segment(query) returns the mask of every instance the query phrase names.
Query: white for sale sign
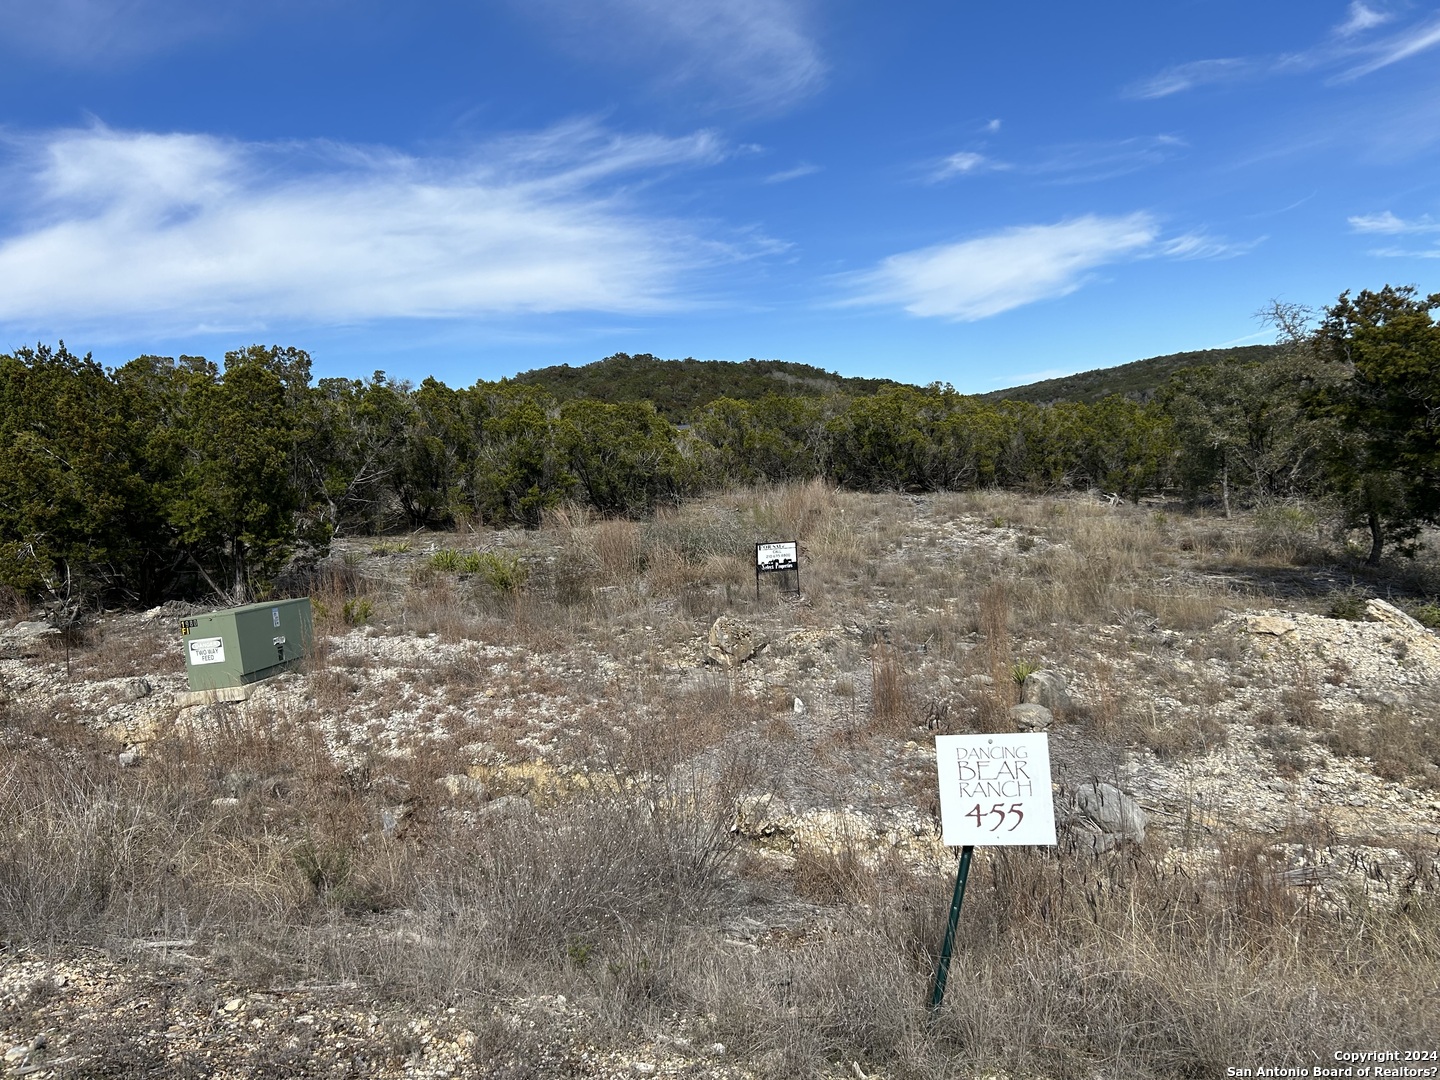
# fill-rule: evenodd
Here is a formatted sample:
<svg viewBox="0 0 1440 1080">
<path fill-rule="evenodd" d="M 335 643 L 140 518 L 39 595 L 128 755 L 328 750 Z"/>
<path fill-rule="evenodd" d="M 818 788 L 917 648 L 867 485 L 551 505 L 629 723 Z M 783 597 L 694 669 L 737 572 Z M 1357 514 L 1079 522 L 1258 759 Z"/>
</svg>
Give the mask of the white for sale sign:
<svg viewBox="0 0 1440 1080">
<path fill-rule="evenodd" d="M 798 542 L 786 542 L 756 543 L 756 561 L 757 571 L 790 571 L 798 568 Z"/>
<path fill-rule="evenodd" d="M 996 734 L 936 736 L 936 746 L 943 839 L 946 845 L 1055 845 L 1056 837 L 1047 734 L 1039 733 L 1005 733 Z"/>
</svg>

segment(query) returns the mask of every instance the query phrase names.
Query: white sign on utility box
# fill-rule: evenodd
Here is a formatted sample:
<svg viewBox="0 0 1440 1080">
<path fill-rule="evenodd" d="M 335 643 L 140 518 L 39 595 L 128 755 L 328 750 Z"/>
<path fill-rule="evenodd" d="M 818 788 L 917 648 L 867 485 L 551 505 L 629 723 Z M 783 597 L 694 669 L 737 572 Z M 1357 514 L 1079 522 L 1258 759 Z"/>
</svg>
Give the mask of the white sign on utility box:
<svg viewBox="0 0 1440 1080">
<path fill-rule="evenodd" d="M 943 842 L 950 846 L 991 845 L 1055 845 L 1056 837 L 1047 734 L 1040 733 L 1003 733 L 992 734 L 936 736 L 936 746 Z"/>
<path fill-rule="evenodd" d="M 188 644 L 191 664 L 196 666 L 223 663 L 225 659 L 223 638 L 215 637 L 213 638 L 195 638 L 189 639 Z"/>
</svg>

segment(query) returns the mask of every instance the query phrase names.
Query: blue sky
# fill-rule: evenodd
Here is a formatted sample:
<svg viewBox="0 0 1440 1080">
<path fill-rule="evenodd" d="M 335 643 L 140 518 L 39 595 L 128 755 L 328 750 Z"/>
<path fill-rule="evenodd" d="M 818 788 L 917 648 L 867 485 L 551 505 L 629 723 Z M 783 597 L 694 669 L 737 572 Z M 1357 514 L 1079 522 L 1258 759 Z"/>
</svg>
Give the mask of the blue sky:
<svg viewBox="0 0 1440 1080">
<path fill-rule="evenodd" d="M 1174 351 L 1272 340 L 1253 314 L 1272 298 L 1321 307 L 1344 290 L 1407 283 L 1440 290 L 1440 3 L 1411 1 L 936 4 L 834 0 L 422 0 L 403 6 L 364 0 L 0 0 L 0 349 L 59 339 L 112 365 L 142 353 L 220 355 L 255 341 L 309 349 L 318 375 L 436 377 L 457 386 L 554 363 L 584 364 L 618 351 L 719 359 L 771 358 L 978 391 Z"/>
</svg>

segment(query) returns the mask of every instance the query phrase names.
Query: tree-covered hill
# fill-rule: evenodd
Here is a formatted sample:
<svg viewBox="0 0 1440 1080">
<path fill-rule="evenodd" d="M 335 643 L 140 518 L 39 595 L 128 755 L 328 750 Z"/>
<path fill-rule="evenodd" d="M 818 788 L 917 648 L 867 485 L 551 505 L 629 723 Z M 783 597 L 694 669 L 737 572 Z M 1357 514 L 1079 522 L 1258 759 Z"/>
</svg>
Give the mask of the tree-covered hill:
<svg viewBox="0 0 1440 1080">
<path fill-rule="evenodd" d="M 751 359 L 745 362 L 660 359 L 652 355 L 619 353 L 602 360 L 578 367 L 562 365 L 526 371 L 514 377 L 515 382 L 544 389 L 559 400 L 589 399 L 610 403 L 650 401 L 660 413 L 673 422 L 686 421 L 697 410 L 720 398 L 757 401 L 768 395 L 819 397 L 835 393 L 866 395 L 897 384 L 891 380 L 844 377 L 807 364 Z"/>
<path fill-rule="evenodd" d="M 1160 386 L 1177 371 L 1186 368 L 1232 363 L 1250 364 L 1274 358 L 1283 347 L 1278 345 L 1255 345 L 1232 348 L 1191 351 L 1149 358 L 1113 367 L 1092 370 L 1065 377 L 1046 380 L 981 395 L 988 400 L 1011 400 L 1045 404 L 1064 402 L 1094 403 L 1114 393 L 1140 401 L 1149 400 Z"/>
<path fill-rule="evenodd" d="M 1321 495 L 1371 537 L 1370 563 L 1387 550 L 1409 551 L 1423 526 L 1440 523 L 1440 295 L 1388 286 L 1341 296 L 1316 328 L 1300 330 L 1289 345 L 1183 353 L 977 398 L 943 387 L 846 378 L 799 364 L 669 361 L 620 355 L 580 369 L 560 368 L 455 390 L 431 378 L 419 384 L 311 377 L 310 357 L 301 349 L 258 345 L 227 353 L 222 367 L 203 358 L 142 356 L 116 369 L 44 344 L 0 356 L 0 585 L 25 595 L 148 603 L 198 582 L 235 600 L 265 591 L 302 541 L 319 551 L 333 535 L 457 524 L 539 527 L 548 511 L 570 499 L 604 516 L 645 516 L 695 495 L 743 484 L 820 480 L 855 489 L 919 491 L 990 487 L 1046 491 L 1098 489 L 1136 499 L 1162 491 L 1231 508 Z"/>
</svg>

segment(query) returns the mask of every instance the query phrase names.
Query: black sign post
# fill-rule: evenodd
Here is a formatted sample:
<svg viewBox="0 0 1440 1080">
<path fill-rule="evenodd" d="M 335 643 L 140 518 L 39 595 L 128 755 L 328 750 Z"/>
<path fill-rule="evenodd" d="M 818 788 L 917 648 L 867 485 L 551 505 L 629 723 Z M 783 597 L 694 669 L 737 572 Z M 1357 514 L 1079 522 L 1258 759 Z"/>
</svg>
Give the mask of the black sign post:
<svg viewBox="0 0 1440 1080">
<path fill-rule="evenodd" d="M 947 925 L 930 1004 L 932 1010 L 938 1010 L 943 1002 L 960 912 L 963 902 L 973 849 L 973 845 L 967 845 L 962 848 Z"/>
</svg>

